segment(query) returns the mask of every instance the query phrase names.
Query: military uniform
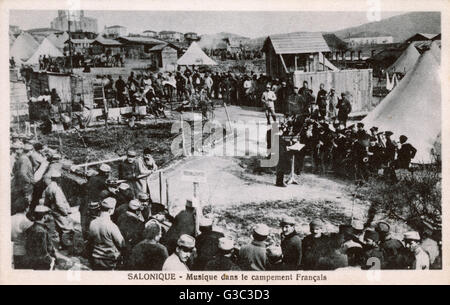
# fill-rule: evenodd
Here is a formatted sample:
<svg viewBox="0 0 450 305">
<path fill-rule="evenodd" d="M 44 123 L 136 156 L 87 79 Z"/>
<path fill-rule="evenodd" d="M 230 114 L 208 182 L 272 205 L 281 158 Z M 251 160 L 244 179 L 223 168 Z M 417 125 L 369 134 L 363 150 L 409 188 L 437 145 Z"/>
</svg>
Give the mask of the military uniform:
<svg viewBox="0 0 450 305">
<path fill-rule="evenodd" d="M 55 258 L 55 250 L 54 248 L 48 232 L 48 228 L 46 225 L 39 222 L 35 222 L 30 228 L 25 231 L 25 243 L 27 267 L 36 270 L 49 270 Z"/>
<path fill-rule="evenodd" d="M 239 265 L 242 270 L 249 271 L 262 271 L 266 270 L 266 266 L 268 265 L 268 261 L 266 253 L 266 246 L 264 241 L 258 241 L 254 240 L 250 243 L 240 248 L 239 253 Z"/>
<path fill-rule="evenodd" d="M 104 213 L 91 222 L 89 229 L 89 239 L 92 246 L 91 263 L 94 270 L 108 270 L 115 269 L 121 255 L 121 251 L 125 246 L 125 241 L 118 227 L 111 220 L 108 214 Z"/>
<path fill-rule="evenodd" d="M 168 257 L 168 253 L 166 247 L 160 244 L 146 239 L 137 244 L 132 250 L 128 260 L 127 268 L 128 270 L 145 271 L 149 271 L 153 270 L 158 271 L 162 270 L 164 263 Z"/>
<path fill-rule="evenodd" d="M 123 214 L 119 217 L 117 221 L 117 225 L 125 240 L 126 246 L 129 253 L 133 247 L 141 241 L 142 241 L 143 237 L 142 235 L 144 230 L 144 224 L 145 226 L 144 220 L 142 216 L 140 217 L 133 212 L 129 211 Z"/>
<path fill-rule="evenodd" d="M 318 238 L 316 238 L 311 234 L 307 236 L 302 240 L 302 270 L 318 270 L 318 260 L 326 250 L 328 246 L 327 243 L 328 238 L 324 235 L 322 235 Z"/>
<path fill-rule="evenodd" d="M 218 255 L 212 259 L 207 262 L 203 270 L 208 271 L 239 271 L 241 270 L 237 264 L 235 264 L 231 258 L 222 255 Z"/>
<path fill-rule="evenodd" d="M 181 261 L 177 255 L 178 254 L 173 253 L 166 259 L 162 267 L 162 271 L 189 271 L 189 269 L 187 265 Z"/>
<path fill-rule="evenodd" d="M 405 266 L 399 266 L 399 263 L 398 258 L 401 252 L 405 250 L 405 248 L 401 241 L 392 238 L 388 236 L 385 240 L 380 243 L 380 248 L 383 252 L 383 256 L 385 260 L 385 269 L 403 269 L 401 268 Z"/>
<path fill-rule="evenodd" d="M 283 236 L 283 238 L 281 242 L 281 246 L 283 255 L 283 261 L 286 266 L 287 270 L 299 270 L 301 265 L 302 257 L 302 241 L 299 235 L 294 231 L 293 233 L 287 236 Z"/>
<path fill-rule="evenodd" d="M 54 181 L 52 181 L 45 190 L 43 194 L 44 204 L 51 209 L 53 218 L 55 222 L 57 232 L 58 232 L 62 246 L 68 246 L 72 244 L 71 238 L 71 234 L 73 231 L 73 225 L 69 215 L 71 213 L 70 206 L 62 190 L 58 184 Z"/>
<path fill-rule="evenodd" d="M 185 234 L 192 236 L 195 236 L 195 212 L 193 211 L 184 210 L 179 213 L 175 218 L 172 225 L 166 234 L 161 239 L 161 243 L 167 247 L 169 254 L 171 254 L 175 251 L 178 238 L 182 235 Z"/>
<path fill-rule="evenodd" d="M 195 261 L 194 265 L 192 269 L 195 270 L 206 270 L 205 265 L 218 254 L 219 249 L 218 244 L 219 246 L 219 239 L 225 236 L 220 232 L 211 231 L 200 234 L 196 239 L 197 257 Z"/>
</svg>

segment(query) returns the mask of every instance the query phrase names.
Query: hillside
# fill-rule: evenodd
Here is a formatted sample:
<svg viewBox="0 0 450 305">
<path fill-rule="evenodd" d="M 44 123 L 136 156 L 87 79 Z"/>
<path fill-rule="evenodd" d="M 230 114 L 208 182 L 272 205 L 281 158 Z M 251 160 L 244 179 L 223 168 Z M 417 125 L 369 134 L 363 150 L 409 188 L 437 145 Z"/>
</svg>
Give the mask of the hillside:
<svg viewBox="0 0 450 305">
<path fill-rule="evenodd" d="M 220 33 L 202 35 L 200 40 L 198 43 L 201 48 L 216 48 L 219 44 L 223 43 L 223 39 L 226 38 L 232 38 L 237 39 L 248 40 L 249 38 L 247 37 L 231 33 L 224 32 L 220 32 Z"/>
<path fill-rule="evenodd" d="M 374 33 L 387 34 L 393 36 L 395 42 L 400 42 L 410 37 L 419 32 L 424 33 L 441 33 L 441 17 L 439 12 L 413 12 L 384 19 L 380 20 L 382 21 L 364 24 L 360 26 L 345 29 L 334 32 L 338 37 L 343 39 L 347 37 L 355 35 L 358 36 L 364 35 L 365 36 L 369 36 Z"/>
</svg>

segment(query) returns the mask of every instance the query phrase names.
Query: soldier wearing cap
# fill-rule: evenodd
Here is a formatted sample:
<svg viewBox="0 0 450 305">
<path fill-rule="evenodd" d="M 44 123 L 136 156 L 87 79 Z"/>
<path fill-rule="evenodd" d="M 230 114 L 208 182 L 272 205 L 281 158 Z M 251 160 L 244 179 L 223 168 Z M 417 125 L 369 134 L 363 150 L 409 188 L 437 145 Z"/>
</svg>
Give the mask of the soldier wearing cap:
<svg viewBox="0 0 450 305">
<path fill-rule="evenodd" d="M 62 162 L 61 164 L 62 155 L 58 153 L 53 153 L 49 158 L 50 163 L 45 174 L 44 175 L 43 180 L 45 184 L 45 187 L 49 185 L 51 182 L 51 177 L 50 177 L 53 172 L 57 172 L 61 173 L 62 171 Z"/>
<path fill-rule="evenodd" d="M 131 189 L 130 185 L 127 183 L 120 183 L 118 187 L 118 191 L 116 195 L 117 202 L 117 206 L 119 207 L 123 205 L 127 205 L 131 199 L 132 200 L 134 197 L 133 192 Z"/>
<path fill-rule="evenodd" d="M 30 159 L 30 155 L 33 148 L 31 144 L 27 144 L 23 146 L 23 153 L 18 156 L 17 160 L 14 165 L 13 172 L 12 191 L 11 195 L 12 201 L 11 211 L 13 215 L 15 212 L 15 207 L 21 205 L 20 201 L 24 201 L 28 205 L 30 205 L 32 198 L 33 190 L 35 182 L 34 177 L 34 172 L 32 163 Z"/>
<path fill-rule="evenodd" d="M 207 262 L 213 259 L 213 257 L 217 255 L 219 251 L 219 239 L 225 236 L 222 232 L 217 232 L 213 230 L 213 220 L 210 218 L 202 217 L 199 222 L 199 225 L 201 234 L 196 237 L 196 241 L 197 255 L 192 270 L 205 270 L 205 266 Z"/>
<path fill-rule="evenodd" d="M 217 244 L 218 251 L 216 256 L 207 262 L 204 268 L 205 271 L 239 271 L 240 269 L 238 265 L 233 261 L 232 257 L 234 249 L 234 244 L 233 240 L 226 237 L 222 237 L 218 239 Z"/>
<path fill-rule="evenodd" d="M 348 98 L 349 98 L 350 94 L 346 92 L 342 92 L 344 93 L 341 93 L 341 100 L 340 98 L 336 106 L 338 110 L 338 118 L 340 122 L 346 126 L 349 114 L 351 113 L 352 109 L 351 103 L 350 102 Z"/>
<path fill-rule="evenodd" d="M 249 271 L 265 271 L 268 263 L 266 250 L 266 246 L 265 242 L 269 234 L 269 228 L 264 224 L 257 224 L 253 230 L 253 240 L 251 243 L 244 246 L 240 248 L 239 253 L 239 265 L 242 270 Z"/>
<path fill-rule="evenodd" d="M 117 224 L 125 240 L 126 245 L 128 252 L 138 243 L 143 239 L 142 233 L 143 233 L 145 224 L 144 219 L 141 212 L 141 203 L 137 200 L 131 200 L 129 203 L 127 212 L 122 214 L 118 217 Z"/>
<path fill-rule="evenodd" d="M 363 247 L 365 260 L 365 265 L 362 269 L 373 269 L 371 268 L 384 269 L 385 267 L 385 261 L 383 253 L 379 246 L 379 235 L 377 231 L 371 230 L 366 230 L 364 234 L 364 243 Z"/>
<path fill-rule="evenodd" d="M 165 235 L 161 238 L 161 243 L 166 246 L 170 255 L 174 252 L 176 248 L 176 244 L 178 240 L 181 235 L 186 234 L 191 236 L 195 236 L 196 232 L 195 220 L 196 214 L 195 209 L 191 200 L 187 200 L 186 203 L 185 210 L 178 213 L 174 220 L 172 225 Z"/>
<path fill-rule="evenodd" d="M 158 168 L 158 167 L 152 156 L 150 147 L 143 150 L 143 156 L 136 159 L 137 169 L 137 176 L 142 177 L 136 181 L 136 193 L 147 193 L 151 198 L 151 191 L 150 193 L 149 183 L 148 179 L 151 173 L 155 172 Z"/>
<path fill-rule="evenodd" d="M 55 262 L 55 250 L 49 234 L 49 230 L 46 224 L 48 222 L 50 215 L 50 209 L 43 205 L 37 205 L 34 211 L 34 224 L 25 231 L 25 245 L 26 259 L 25 259 L 27 268 L 38 270 L 52 270 Z"/>
<path fill-rule="evenodd" d="M 195 239 L 191 236 L 186 234 L 182 234 L 178 239 L 176 248 L 174 253 L 169 256 L 163 264 L 162 271 L 189 271 L 187 264 L 192 254 L 195 249 Z"/>
<path fill-rule="evenodd" d="M 296 223 L 292 217 L 286 216 L 281 219 L 280 226 L 282 230 L 281 239 L 281 247 L 283 255 L 283 261 L 287 270 L 299 270 L 301 266 L 302 258 L 302 240 L 296 231 L 295 225 Z"/>
<path fill-rule="evenodd" d="M 152 215 L 151 210 L 150 202 L 151 202 L 149 194 L 142 192 L 138 194 L 138 199 L 141 205 L 140 209 L 144 218 L 145 221 L 148 221 Z"/>
<path fill-rule="evenodd" d="M 160 244 L 159 241 L 161 237 L 161 229 L 159 225 L 156 221 L 149 221 L 145 226 L 143 234 L 144 240 L 140 241 L 132 250 L 127 265 L 127 270 L 151 271 L 152 270 L 158 271 L 162 269 L 164 263 L 168 257 L 168 253 L 166 247 Z"/>
<path fill-rule="evenodd" d="M 310 222 L 310 230 L 311 234 L 303 238 L 302 243 L 302 270 L 316 270 L 319 258 L 320 258 L 327 247 L 328 238 L 322 233 L 323 227 L 323 222 L 317 218 Z"/>
<path fill-rule="evenodd" d="M 89 227 L 89 247 L 92 251 L 90 257 L 91 266 L 93 270 L 111 270 L 116 269 L 122 252 L 124 251 L 125 245 L 125 241 L 118 227 L 110 220 L 115 208 L 116 202 L 114 198 L 110 197 L 105 199 L 101 202 L 100 213 L 99 217 L 98 217 L 92 221 Z"/>
<path fill-rule="evenodd" d="M 398 259 L 400 254 L 404 252 L 405 248 L 401 241 L 392 237 L 390 233 L 390 226 L 385 222 L 378 222 L 375 227 L 375 231 L 378 232 L 380 239 L 380 243 L 379 245 L 381 250 L 382 250 L 385 261 L 385 269 L 402 269 L 406 266 L 399 265 L 400 261 Z"/>
<path fill-rule="evenodd" d="M 137 180 L 138 173 L 137 168 L 136 157 L 137 159 L 137 153 L 133 150 L 128 150 L 127 153 L 127 158 L 119 164 L 118 173 L 120 181 L 121 180 L 126 180 L 127 182 L 130 186 L 133 192 L 133 196 L 136 196 L 138 194 L 135 189 L 135 184 Z"/>
<path fill-rule="evenodd" d="M 61 176 L 61 172 L 52 172 L 50 178 L 51 178 L 51 182 L 44 191 L 42 198 L 44 198 L 44 204 L 50 208 L 55 222 L 55 227 L 57 232 L 59 236 L 60 245 L 63 249 L 72 245 L 73 224 L 69 216 L 71 212 L 70 206 L 63 191 L 60 186 L 59 183 Z"/>
<path fill-rule="evenodd" d="M 80 213 L 80 219 L 82 230 L 83 236 L 85 239 L 88 237 L 89 225 L 87 220 L 88 216 L 89 206 L 91 202 L 99 202 L 103 199 L 102 196 L 102 191 L 104 191 L 106 187 L 106 181 L 110 178 L 111 167 L 106 164 L 102 164 L 99 168 L 98 174 L 90 177 L 86 185 L 86 195 L 84 201 L 80 205 L 79 209 Z M 104 194 L 105 198 L 110 194 Z"/>
<path fill-rule="evenodd" d="M 420 234 L 416 231 L 411 231 L 404 233 L 404 241 L 406 248 L 410 250 L 414 255 L 414 261 L 410 269 L 420 270 L 424 270 L 429 269 L 430 265 L 430 260 L 429 256 L 423 249 L 420 245 Z"/>
</svg>

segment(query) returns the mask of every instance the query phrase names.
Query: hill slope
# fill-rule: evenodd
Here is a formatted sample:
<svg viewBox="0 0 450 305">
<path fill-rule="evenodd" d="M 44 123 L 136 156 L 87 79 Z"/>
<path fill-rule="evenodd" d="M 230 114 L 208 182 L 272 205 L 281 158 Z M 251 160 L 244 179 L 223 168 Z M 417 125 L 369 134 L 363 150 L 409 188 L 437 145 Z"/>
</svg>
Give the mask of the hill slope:
<svg viewBox="0 0 450 305">
<path fill-rule="evenodd" d="M 338 37 L 343 38 L 355 35 L 360 35 L 366 33 L 368 36 L 374 33 L 388 34 L 394 37 L 394 42 L 400 42 L 419 32 L 424 33 L 441 33 L 441 16 L 440 12 L 414 12 L 383 19 L 377 22 L 368 23 L 360 26 L 345 29 L 334 32 Z"/>
</svg>

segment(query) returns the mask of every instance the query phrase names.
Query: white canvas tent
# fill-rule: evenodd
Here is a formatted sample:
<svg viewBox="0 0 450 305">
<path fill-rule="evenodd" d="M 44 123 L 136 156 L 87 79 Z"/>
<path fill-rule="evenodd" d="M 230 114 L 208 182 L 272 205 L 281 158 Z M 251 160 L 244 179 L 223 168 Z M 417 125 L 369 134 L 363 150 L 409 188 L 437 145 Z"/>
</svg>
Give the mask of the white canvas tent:
<svg viewBox="0 0 450 305">
<path fill-rule="evenodd" d="M 418 163 L 429 163 L 433 162 L 431 151 L 441 131 L 441 90 L 440 67 L 434 56 L 430 51 L 426 51 L 418 60 L 416 64 L 413 68 L 402 80 L 396 88 L 385 97 L 381 103 L 364 118 L 362 122 L 368 127 L 375 126 L 384 131 L 389 130 L 393 132 L 396 139 L 401 135 L 405 135 L 409 138 L 408 141 L 418 150 L 413 162 Z"/>
<path fill-rule="evenodd" d="M 26 63 L 31 65 L 38 64 L 39 62 L 39 58 L 41 55 L 45 55 L 51 57 L 60 57 L 64 55 L 62 53 L 49 39 L 45 38 L 39 46 L 37 50 L 36 51 Z"/>
<path fill-rule="evenodd" d="M 387 69 L 387 72 L 391 74 L 392 73 L 399 72 L 405 74 L 411 70 L 414 66 L 420 56 L 420 54 L 413 43 L 411 43 L 395 62 Z"/>
<path fill-rule="evenodd" d="M 430 47 L 430 50 L 437 60 L 439 64 L 441 61 L 441 49 L 437 41 L 433 41 Z"/>
<path fill-rule="evenodd" d="M 201 49 L 196 42 L 192 42 L 190 46 L 187 50 L 184 55 L 179 58 L 177 62 L 178 65 L 188 65 L 186 66 L 193 65 L 217 65 L 217 63 L 206 55 Z"/>
<path fill-rule="evenodd" d="M 65 42 L 69 39 L 69 36 L 67 32 L 65 32 L 63 33 L 58 35 L 54 33 L 50 35 L 47 37 L 59 50 L 63 50 Z"/>
<path fill-rule="evenodd" d="M 14 57 L 15 61 L 19 63 L 25 62 L 27 60 L 32 56 L 39 46 L 39 44 L 32 36 L 32 35 L 26 32 L 22 32 L 15 40 L 10 50 L 10 57 Z"/>
</svg>

